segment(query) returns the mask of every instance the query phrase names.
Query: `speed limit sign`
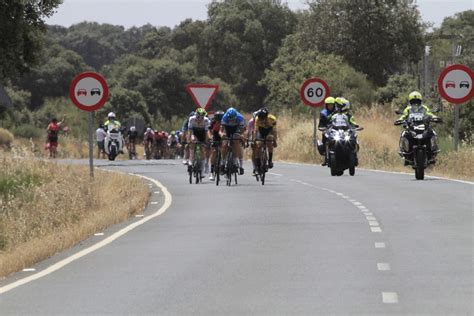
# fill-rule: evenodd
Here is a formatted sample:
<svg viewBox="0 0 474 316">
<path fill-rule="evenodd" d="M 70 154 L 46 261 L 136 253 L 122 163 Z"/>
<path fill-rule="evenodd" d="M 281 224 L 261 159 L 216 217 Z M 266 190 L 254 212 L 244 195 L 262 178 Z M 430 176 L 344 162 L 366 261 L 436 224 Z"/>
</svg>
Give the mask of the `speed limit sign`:
<svg viewBox="0 0 474 316">
<path fill-rule="evenodd" d="M 319 78 L 313 78 L 306 80 L 303 84 L 300 89 L 300 96 L 304 104 L 313 107 L 317 107 L 323 105 L 325 98 L 329 97 L 330 91 L 329 87 L 325 81 Z"/>
</svg>

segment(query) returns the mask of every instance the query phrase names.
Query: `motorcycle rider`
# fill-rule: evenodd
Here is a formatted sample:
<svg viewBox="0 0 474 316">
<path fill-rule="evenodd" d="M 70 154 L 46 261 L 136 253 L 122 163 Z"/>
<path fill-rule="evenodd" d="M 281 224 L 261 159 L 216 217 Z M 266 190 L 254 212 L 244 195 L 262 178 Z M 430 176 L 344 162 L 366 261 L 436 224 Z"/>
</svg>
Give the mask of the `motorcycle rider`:
<svg viewBox="0 0 474 316">
<path fill-rule="evenodd" d="M 404 122 L 409 118 L 410 114 L 421 113 L 425 117 L 429 117 L 430 119 L 439 118 L 432 113 L 428 106 L 425 105 L 421 102 L 423 101 L 421 93 L 417 91 L 412 91 L 408 97 L 409 101 L 409 105 L 405 108 L 402 114 L 399 118 L 395 123 L 400 123 Z M 408 166 L 407 156 L 413 145 L 410 141 L 412 139 L 407 137 L 407 133 L 403 131 L 400 137 L 400 155 L 405 159 L 404 164 Z M 431 140 L 428 145 L 429 149 L 432 153 L 434 158 L 438 151 L 438 145 L 437 136 L 434 130 L 430 129 L 431 136 Z"/>
<path fill-rule="evenodd" d="M 120 135 L 119 153 L 123 154 L 124 140 L 122 135 L 121 134 L 121 124 L 116 118 L 116 116 L 114 112 L 110 112 L 108 115 L 107 119 L 104 123 L 104 128 L 105 126 L 106 131 L 110 133 L 112 130 L 116 130 Z M 106 138 L 105 143 L 105 147 L 108 152 L 108 138 Z"/>
<path fill-rule="evenodd" d="M 350 110 L 351 105 L 349 101 L 346 99 L 342 97 L 337 97 L 335 100 L 336 107 L 336 111 L 333 112 L 330 116 L 330 120 L 331 122 L 336 113 L 340 113 L 344 114 L 347 118 L 348 123 L 349 123 L 352 128 L 356 128 L 360 126 L 355 122 L 354 116 Z"/>
<path fill-rule="evenodd" d="M 327 127 L 330 122 L 330 116 L 334 113 L 335 109 L 335 105 L 336 99 L 333 97 L 328 97 L 324 100 L 325 106 L 325 107 L 320 113 L 320 119 L 318 124 L 318 128 L 327 128 Z M 318 145 L 318 150 L 320 154 L 324 156 L 324 162 L 320 165 L 325 166 L 326 166 L 327 164 L 326 147 L 327 138 L 324 131 L 322 134 L 322 143 Z"/>
</svg>

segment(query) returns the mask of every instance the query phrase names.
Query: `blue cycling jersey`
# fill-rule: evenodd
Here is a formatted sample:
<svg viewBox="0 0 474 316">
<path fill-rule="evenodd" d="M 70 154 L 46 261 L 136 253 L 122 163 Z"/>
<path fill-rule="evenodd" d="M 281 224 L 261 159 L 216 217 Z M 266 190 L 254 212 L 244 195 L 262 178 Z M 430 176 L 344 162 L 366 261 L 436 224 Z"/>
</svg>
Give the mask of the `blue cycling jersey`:
<svg viewBox="0 0 474 316">
<path fill-rule="evenodd" d="M 221 126 L 235 127 L 237 126 L 243 128 L 245 127 L 245 119 L 239 112 L 236 117 L 232 119 L 226 114 L 223 117 L 221 121 Z"/>
</svg>

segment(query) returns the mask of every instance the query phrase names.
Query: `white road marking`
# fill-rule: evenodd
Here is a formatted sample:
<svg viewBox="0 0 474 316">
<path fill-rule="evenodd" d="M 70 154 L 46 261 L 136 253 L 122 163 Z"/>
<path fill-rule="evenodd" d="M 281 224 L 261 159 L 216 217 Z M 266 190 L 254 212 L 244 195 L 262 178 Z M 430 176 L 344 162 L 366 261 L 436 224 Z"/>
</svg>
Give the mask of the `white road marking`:
<svg viewBox="0 0 474 316">
<path fill-rule="evenodd" d="M 5 293 L 15 288 L 41 278 L 52 273 L 77 260 L 109 244 L 137 227 L 142 225 L 150 220 L 163 214 L 170 206 L 172 202 L 172 197 L 167 188 L 158 181 L 141 175 L 134 175 L 140 177 L 152 182 L 161 189 L 165 196 L 165 202 L 156 212 L 146 217 L 127 226 L 92 246 L 82 250 L 71 256 L 62 260 L 43 270 L 30 276 L 6 285 L 0 288 L 0 294 Z"/>
<path fill-rule="evenodd" d="M 399 302 L 397 293 L 395 292 L 382 292 L 382 295 L 383 303 L 390 304 L 395 304 Z"/>
<path fill-rule="evenodd" d="M 375 248 L 380 248 L 378 249 L 385 248 L 386 248 L 386 244 L 383 242 L 375 242 Z"/>
<path fill-rule="evenodd" d="M 373 216 L 373 213 L 371 212 L 364 211 L 366 212 L 363 211 L 362 213 L 367 216 Z"/>
<path fill-rule="evenodd" d="M 377 263 L 377 267 L 379 271 L 389 271 L 391 270 L 390 265 L 389 263 Z"/>
<path fill-rule="evenodd" d="M 352 203 L 356 206 L 362 206 L 362 203 L 361 203 L 357 201 L 356 201 Z"/>
<path fill-rule="evenodd" d="M 362 210 L 368 209 L 365 207 L 366 206 L 360 205 L 356 207 Z"/>
<path fill-rule="evenodd" d="M 376 221 L 377 219 L 373 216 L 366 216 L 366 219 L 370 221 Z"/>
<path fill-rule="evenodd" d="M 34 268 L 27 268 L 22 270 L 24 272 L 33 272 L 37 270 Z"/>
<path fill-rule="evenodd" d="M 149 204 L 156 205 L 159 203 L 155 201 L 153 202 L 152 202 Z"/>
<path fill-rule="evenodd" d="M 369 225 L 372 226 L 379 226 L 379 225 L 378 221 L 374 220 L 376 221 L 369 221 Z"/>
<path fill-rule="evenodd" d="M 94 236 L 104 236 L 104 233 L 95 233 Z"/>
<path fill-rule="evenodd" d="M 281 174 L 269 172 L 267 173 L 272 175 L 279 176 L 284 176 Z"/>
<path fill-rule="evenodd" d="M 144 214 L 138 214 L 136 215 L 135 216 L 135 217 L 140 218 L 140 217 L 144 217 Z"/>
<path fill-rule="evenodd" d="M 380 227 L 370 227 L 372 232 L 377 233 L 381 233 L 382 231 Z"/>
<path fill-rule="evenodd" d="M 155 191 L 154 194 L 160 194 L 160 191 Z"/>
<path fill-rule="evenodd" d="M 349 197 L 345 195 L 340 196 L 345 199 L 349 199 Z"/>
</svg>

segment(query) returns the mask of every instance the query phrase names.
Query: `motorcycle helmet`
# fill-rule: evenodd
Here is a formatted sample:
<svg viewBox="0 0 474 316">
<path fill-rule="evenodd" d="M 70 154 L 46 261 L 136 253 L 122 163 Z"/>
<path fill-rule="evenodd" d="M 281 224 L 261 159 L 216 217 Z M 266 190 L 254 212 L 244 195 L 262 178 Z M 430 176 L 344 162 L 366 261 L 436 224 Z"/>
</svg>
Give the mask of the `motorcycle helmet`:
<svg viewBox="0 0 474 316">
<path fill-rule="evenodd" d="M 418 91 L 414 91 L 409 94 L 409 103 L 412 105 L 421 105 L 422 101 L 422 95 Z"/>
<path fill-rule="evenodd" d="M 115 119 L 116 117 L 114 112 L 110 112 L 108 115 L 108 118 L 111 119 Z"/>
<path fill-rule="evenodd" d="M 136 131 L 136 127 L 135 126 L 131 126 L 130 129 L 131 133 L 132 132 Z"/>
<path fill-rule="evenodd" d="M 327 97 L 324 101 L 326 107 L 327 109 L 329 105 L 332 105 L 334 108 L 336 100 L 334 97 Z"/>
<path fill-rule="evenodd" d="M 350 102 L 346 99 L 342 97 L 337 97 L 339 98 L 336 98 L 335 102 L 339 111 L 342 112 L 348 112 L 350 109 Z"/>
<path fill-rule="evenodd" d="M 268 117 L 269 112 L 267 108 L 265 107 L 263 108 L 262 108 L 258 111 L 257 116 L 260 119 L 264 119 Z"/>
</svg>

